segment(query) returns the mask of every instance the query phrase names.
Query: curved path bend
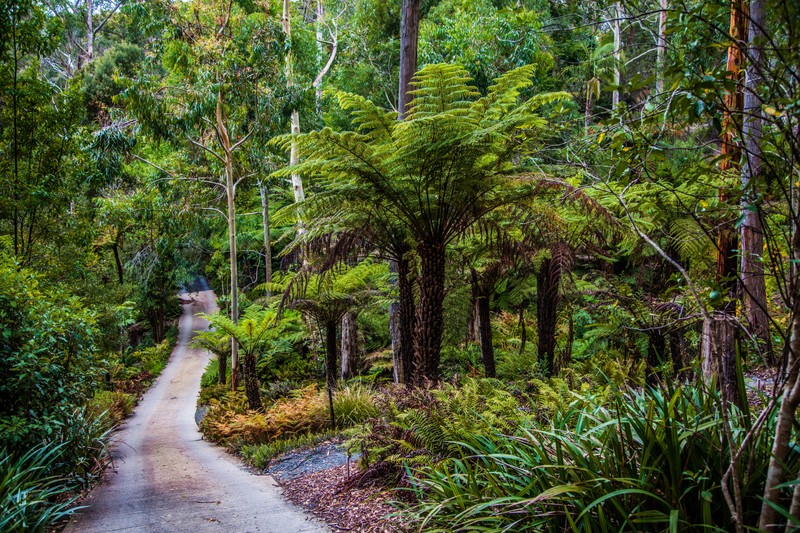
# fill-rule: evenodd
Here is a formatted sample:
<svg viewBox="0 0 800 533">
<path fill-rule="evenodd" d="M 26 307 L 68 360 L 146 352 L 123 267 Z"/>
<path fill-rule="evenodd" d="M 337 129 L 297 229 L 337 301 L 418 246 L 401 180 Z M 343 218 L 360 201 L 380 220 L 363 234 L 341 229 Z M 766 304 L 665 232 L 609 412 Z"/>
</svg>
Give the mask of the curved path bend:
<svg viewBox="0 0 800 533">
<path fill-rule="evenodd" d="M 207 328 L 207 322 L 194 315 L 199 312 L 211 312 L 217 309 L 215 295 L 209 289 L 183 296 L 194 297 L 195 303 L 185 305 L 179 328 L 179 341 L 166 368 L 153 386 L 144 396 L 135 413 L 114 436 L 114 469 L 109 471 L 107 481 L 96 488 L 83 503 L 89 507 L 80 511 L 65 528 L 67 533 L 108 533 L 112 532 L 183 533 L 223 532 L 230 533 L 271 532 L 279 533 L 328 531 L 324 526 L 281 498 L 280 490 L 271 477 L 254 475 L 243 468 L 240 463 L 221 448 L 202 440 L 194 420 L 195 407 L 201 376 L 210 359 L 207 351 L 187 348 L 194 331 Z"/>
</svg>

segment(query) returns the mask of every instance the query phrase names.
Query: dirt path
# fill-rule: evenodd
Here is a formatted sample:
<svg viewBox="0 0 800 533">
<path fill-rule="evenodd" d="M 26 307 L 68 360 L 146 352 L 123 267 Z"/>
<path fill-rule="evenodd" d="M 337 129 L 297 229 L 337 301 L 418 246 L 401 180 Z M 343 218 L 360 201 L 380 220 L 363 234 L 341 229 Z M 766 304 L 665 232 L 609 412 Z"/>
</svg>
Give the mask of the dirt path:
<svg viewBox="0 0 800 533">
<path fill-rule="evenodd" d="M 197 302 L 185 306 L 180 323 L 179 342 L 168 365 L 153 387 L 143 398 L 135 413 L 115 436 L 115 471 L 109 473 L 109 480 L 95 489 L 83 504 L 90 505 L 68 524 L 66 532 L 104 533 L 121 531 L 154 533 L 205 532 L 243 533 L 248 532 L 321 532 L 327 529 L 281 498 L 280 490 L 270 476 L 257 476 L 250 473 L 222 449 L 202 440 L 194 421 L 195 405 L 202 373 L 210 357 L 207 352 L 186 348 L 194 330 L 206 328 L 208 323 L 192 315 L 199 312 L 216 310 L 216 298 L 210 290 L 189 294 Z"/>
</svg>

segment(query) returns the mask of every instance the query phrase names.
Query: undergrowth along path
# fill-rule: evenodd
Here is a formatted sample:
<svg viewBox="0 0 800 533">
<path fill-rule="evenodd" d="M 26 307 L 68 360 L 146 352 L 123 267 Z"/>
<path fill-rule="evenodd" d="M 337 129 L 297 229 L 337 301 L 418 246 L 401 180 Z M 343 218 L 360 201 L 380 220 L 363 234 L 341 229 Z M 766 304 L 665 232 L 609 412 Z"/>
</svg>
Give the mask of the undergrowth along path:
<svg viewBox="0 0 800 533">
<path fill-rule="evenodd" d="M 222 449 L 203 440 L 194 420 L 195 407 L 201 376 L 211 357 L 205 350 L 188 349 L 187 345 L 195 331 L 207 328 L 207 322 L 194 315 L 200 312 L 214 312 L 217 308 L 215 294 L 205 285 L 199 292 L 184 294 L 183 298 L 195 300 L 183 306 L 179 340 L 168 364 L 154 385 L 145 395 L 135 412 L 115 435 L 113 447 L 114 467 L 108 474 L 108 479 L 88 496 L 84 503 L 88 508 L 80 511 L 65 528 L 66 533 L 146 532 L 150 533 L 251 532 L 327 532 L 325 527 L 282 498 L 280 489 L 271 477 L 254 475 Z"/>
</svg>

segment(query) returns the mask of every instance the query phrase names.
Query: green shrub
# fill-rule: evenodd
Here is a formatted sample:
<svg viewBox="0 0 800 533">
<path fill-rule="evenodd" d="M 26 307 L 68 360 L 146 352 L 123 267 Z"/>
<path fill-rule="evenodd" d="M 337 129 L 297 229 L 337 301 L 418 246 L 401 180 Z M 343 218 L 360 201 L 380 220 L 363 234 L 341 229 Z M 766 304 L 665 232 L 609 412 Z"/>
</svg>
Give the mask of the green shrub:
<svg viewBox="0 0 800 533">
<path fill-rule="evenodd" d="M 76 487 L 66 479 L 52 474 L 58 462 L 63 460 L 61 446 L 46 445 L 35 447 L 20 455 L 13 455 L 4 450 L 0 450 L 0 531 L 17 532 L 35 532 L 44 531 L 56 522 L 80 509 L 71 507 L 77 496 L 67 497 L 64 496 Z"/>
<path fill-rule="evenodd" d="M 511 435 L 502 430 L 461 439 L 458 456 L 431 467 L 412 470 L 417 503 L 408 509 L 408 516 L 426 531 L 523 530 L 552 531 L 678 531 L 728 530 L 731 526 L 729 512 L 722 496 L 721 480 L 729 464 L 730 448 L 739 449 L 746 432 L 744 417 L 735 412 L 731 416 L 734 443 L 727 444 L 721 422 L 719 395 L 698 387 L 688 386 L 675 389 L 619 392 L 610 402 L 587 395 L 577 399 L 573 408 L 556 414 L 546 425 L 533 418 L 524 419 L 521 428 Z M 775 412 L 741 459 L 739 475 L 743 486 L 745 523 L 755 523 L 761 506 L 761 491 L 770 455 L 771 438 Z M 794 448 L 788 467 L 795 472 L 800 461 L 800 452 Z"/>
<path fill-rule="evenodd" d="M 120 391 L 97 391 L 88 405 L 89 412 L 97 416 L 107 413 L 111 424 L 116 425 L 133 413 L 137 400 L 136 395 Z"/>
<path fill-rule="evenodd" d="M 335 414 L 338 427 L 344 427 L 352 426 L 378 415 L 378 410 L 376 404 L 376 395 L 373 389 L 359 382 L 355 382 L 340 388 L 335 393 L 333 401 Z"/>
</svg>

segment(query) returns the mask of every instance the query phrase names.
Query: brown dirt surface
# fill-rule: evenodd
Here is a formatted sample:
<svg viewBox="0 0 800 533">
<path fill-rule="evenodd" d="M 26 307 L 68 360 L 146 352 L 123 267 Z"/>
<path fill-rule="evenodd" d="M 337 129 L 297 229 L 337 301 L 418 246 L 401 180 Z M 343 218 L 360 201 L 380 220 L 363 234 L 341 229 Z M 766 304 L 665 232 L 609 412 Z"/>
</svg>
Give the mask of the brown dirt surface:
<svg viewBox="0 0 800 533">
<path fill-rule="evenodd" d="M 398 509 L 387 503 L 394 498 L 390 491 L 380 486 L 356 487 L 352 481 L 360 475 L 354 466 L 349 469 L 351 474 L 348 479 L 348 465 L 341 465 L 280 482 L 286 497 L 295 504 L 303 507 L 325 522 L 336 532 L 390 533 L 408 531 L 399 517 L 392 516 Z"/>
</svg>

